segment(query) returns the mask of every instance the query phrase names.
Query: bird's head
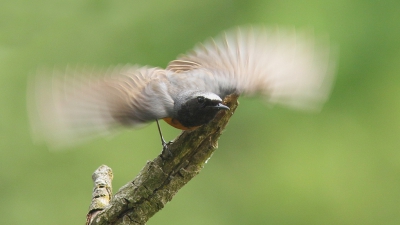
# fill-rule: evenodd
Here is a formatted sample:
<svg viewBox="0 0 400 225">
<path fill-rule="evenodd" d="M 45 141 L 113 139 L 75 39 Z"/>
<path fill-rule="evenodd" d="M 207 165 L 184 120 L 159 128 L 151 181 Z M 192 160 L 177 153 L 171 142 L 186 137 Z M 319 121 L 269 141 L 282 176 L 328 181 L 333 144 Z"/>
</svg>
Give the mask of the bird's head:
<svg viewBox="0 0 400 225">
<path fill-rule="evenodd" d="M 194 127 L 203 125 L 211 121 L 220 110 L 229 110 L 229 107 L 222 104 L 222 99 L 217 95 L 213 93 L 207 92 L 194 91 L 192 92 L 182 92 L 175 103 L 174 108 L 175 119 L 179 121 L 183 126 L 188 127 Z"/>
</svg>

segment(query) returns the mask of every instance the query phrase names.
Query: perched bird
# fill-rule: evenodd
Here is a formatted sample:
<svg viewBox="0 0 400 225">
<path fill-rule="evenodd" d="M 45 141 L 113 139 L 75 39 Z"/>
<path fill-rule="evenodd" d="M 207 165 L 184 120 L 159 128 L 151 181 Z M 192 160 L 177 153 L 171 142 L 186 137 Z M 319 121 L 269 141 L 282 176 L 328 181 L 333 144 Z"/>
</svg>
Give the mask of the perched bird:
<svg viewBox="0 0 400 225">
<path fill-rule="evenodd" d="M 43 140 L 53 146 L 63 146 L 103 134 L 107 134 L 122 126 L 137 127 L 152 121 L 163 119 L 171 126 L 184 130 L 192 130 L 211 121 L 218 112 L 229 108 L 222 104 L 222 99 L 228 94 L 260 95 L 266 97 L 267 102 L 299 109 L 319 109 L 328 97 L 334 76 L 335 60 L 327 42 L 318 43 L 309 30 L 297 31 L 293 29 L 254 27 L 243 27 L 227 31 L 214 39 L 210 39 L 198 45 L 191 51 L 170 62 L 166 69 L 136 66 L 119 66 L 103 71 L 88 68 L 45 71 L 39 71 L 37 75 L 32 77 L 28 87 L 28 107 L 34 133 L 36 140 Z"/>
</svg>

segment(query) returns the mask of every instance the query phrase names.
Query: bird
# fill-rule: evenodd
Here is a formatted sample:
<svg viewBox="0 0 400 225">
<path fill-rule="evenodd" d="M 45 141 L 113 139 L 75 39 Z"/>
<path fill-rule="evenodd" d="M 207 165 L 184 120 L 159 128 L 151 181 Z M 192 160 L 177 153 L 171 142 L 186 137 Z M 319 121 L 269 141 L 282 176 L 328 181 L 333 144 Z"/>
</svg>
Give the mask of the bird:
<svg viewBox="0 0 400 225">
<path fill-rule="evenodd" d="M 336 64 L 336 53 L 327 38 L 316 39 L 311 29 L 303 29 L 257 26 L 244 26 L 228 30 L 195 46 L 192 50 L 179 56 L 168 64 L 166 68 L 136 65 L 119 65 L 103 70 L 88 66 L 46 69 L 40 69 L 28 79 L 27 104 L 34 140 L 44 142 L 53 147 L 67 146 L 99 136 L 112 134 L 122 127 L 135 128 L 156 121 L 164 148 L 165 144 L 158 120 L 163 120 L 176 129 L 191 131 L 211 121 L 219 111 L 230 110 L 223 102 L 224 97 L 231 94 L 250 96 L 262 96 L 268 104 L 276 104 L 300 110 L 319 110 L 329 97 L 334 79 Z"/>
</svg>

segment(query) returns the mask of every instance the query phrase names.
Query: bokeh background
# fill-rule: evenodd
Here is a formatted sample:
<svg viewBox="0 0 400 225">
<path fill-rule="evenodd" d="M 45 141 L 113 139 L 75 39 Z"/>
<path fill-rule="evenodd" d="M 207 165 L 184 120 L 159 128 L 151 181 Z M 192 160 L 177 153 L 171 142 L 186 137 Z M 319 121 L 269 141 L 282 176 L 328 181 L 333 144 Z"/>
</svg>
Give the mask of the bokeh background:
<svg viewBox="0 0 400 225">
<path fill-rule="evenodd" d="M 170 203 L 150 220 L 148 224 L 341 224 L 400 224 L 400 0 L 375 1 L 357 0 L 301 0 L 297 1 L 259 0 L 146 1 L 76 0 L 17 0 L 9 1 L 1 0 L 0 8 L 0 224 L 84 224 L 92 189 L 91 173 L 103 163 L 113 168 L 115 176 L 113 184 L 115 192 L 124 184 L 135 177 L 147 160 L 153 159 L 161 150 L 156 125 L 152 124 L 140 130 L 128 131 L 109 139 L 98 139 L 63 152 L 52 152 L 44 145 L 32 144 L 26 106 L 26 80 L 40 66 L 85 64 L 103 66 L 129 63 L 164 67 L 179 54 L 187 51 L 195 44 L 228 28 L 248 24 L 258 24 L 303 27 L 313 27 L 317 35 L 329 33 L 331 40 L 341 47 L 336 83 L 330 100 L 320 114 L 306 114 L 277 107 L 269 108 L 258 99 L 241 99 L 241 104 L 220 140 L 218 149 L 201 174 L 184 187 Z M 173 139 L 180 132 L 162 124 L 166 139 Z"/>
</svg>

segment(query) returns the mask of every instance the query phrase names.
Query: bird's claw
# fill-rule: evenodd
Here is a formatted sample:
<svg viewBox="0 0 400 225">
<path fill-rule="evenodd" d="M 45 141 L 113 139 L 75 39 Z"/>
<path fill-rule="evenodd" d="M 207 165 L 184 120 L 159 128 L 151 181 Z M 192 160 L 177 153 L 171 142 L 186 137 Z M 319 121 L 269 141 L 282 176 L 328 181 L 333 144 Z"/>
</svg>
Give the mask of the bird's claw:
<svg viewBox="0 0 400 225">
<path fill-rule="evenodd" d="M 174 142 L 170 141 L 169 141 L 167 144 L 163 138 L 162 140 L 163 152 L 165 152 L 169 155 L 167 156 L 172 156 L 172 152 L 169 150 L 168 145 Z"/>
</svg>

